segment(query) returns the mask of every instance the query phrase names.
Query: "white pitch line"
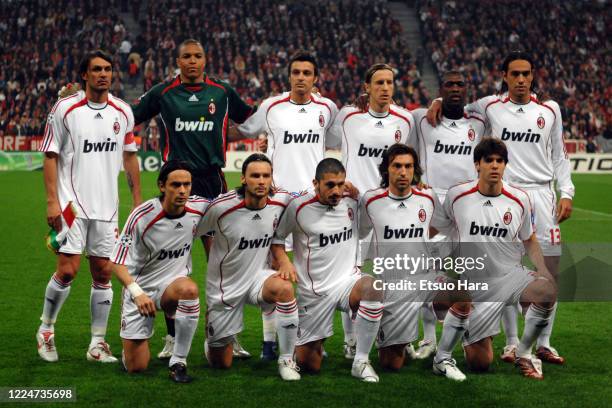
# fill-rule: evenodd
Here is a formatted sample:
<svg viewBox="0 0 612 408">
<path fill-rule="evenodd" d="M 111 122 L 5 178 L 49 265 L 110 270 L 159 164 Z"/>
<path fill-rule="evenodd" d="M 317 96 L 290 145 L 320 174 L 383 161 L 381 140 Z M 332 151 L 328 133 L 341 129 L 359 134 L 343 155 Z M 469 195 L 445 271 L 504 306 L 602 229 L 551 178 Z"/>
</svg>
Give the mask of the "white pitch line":
<svg viewBox="0 0 612 408">
<path fill-rule="evenodd" d="M 576 211 L 580 212 L 587 213 L 599 216 L 606 218 L 612 218 L 612 214 L 608 213 L 601 212 L 590 210 L 580 208 L 576 207 L 573 207 L 573 210 Z"/>
</svg>

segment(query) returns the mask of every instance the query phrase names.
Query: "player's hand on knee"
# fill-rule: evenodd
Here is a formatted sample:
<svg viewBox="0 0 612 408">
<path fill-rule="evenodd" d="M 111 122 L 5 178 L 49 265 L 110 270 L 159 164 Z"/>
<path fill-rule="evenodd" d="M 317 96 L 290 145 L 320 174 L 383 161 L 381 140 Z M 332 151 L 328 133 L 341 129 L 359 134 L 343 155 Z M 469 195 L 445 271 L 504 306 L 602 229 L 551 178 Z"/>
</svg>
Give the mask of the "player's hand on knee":
<svg viewBox="0 0 612 408">
<path fill-rule="evenodd" d="M 570 218 L 572 211 L 572 200 L 568 198 L 561 198 L 558 203 L 557 207 L 557 211 L 556 214 L 558 222 L 560 223 Z"/>
<path fill-rule="evenodd" d="M 142 316 L 150 317 L 154 317 L 156 310 L 155 303 L 145 294 L 135 297 L 134 301 L 138 308 L 139 312 Z"/>
<path fill-rule="evenodd" d="M 295 267 L 292 263 L 286 263 L 281 265 L 280 266 L 278 272 L 278 276 L 285 280 L 289 280 L 294 283 L 297 282 L 297 273 Z"/>
<path fill-rule="evenodd" d="M 432 103 L 428 109 L 426 116 L 428 122 L 431 126 L 435 127 L 441 120 L 442 111 L 441 106 L 442 108 L 442 102 L 441 98 L 433 99 Z"/>
<path fill-rule="evenodd" d="M 61 210 L 58 202 L 56 201 L 47 204 L 47 224 L 51 227 L 56 231 L 60 231 L 62 227 L 61 218 Z"/>
</svg>

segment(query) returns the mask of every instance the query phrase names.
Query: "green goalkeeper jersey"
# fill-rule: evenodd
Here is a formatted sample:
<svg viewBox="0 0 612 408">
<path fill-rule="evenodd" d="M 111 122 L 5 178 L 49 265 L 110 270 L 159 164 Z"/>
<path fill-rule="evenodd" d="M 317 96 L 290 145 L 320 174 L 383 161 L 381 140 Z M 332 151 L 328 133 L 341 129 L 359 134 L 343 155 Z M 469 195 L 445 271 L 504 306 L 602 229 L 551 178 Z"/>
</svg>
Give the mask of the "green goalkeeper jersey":
<svg viewBox="0 0 612 408">
<path fill-rule="evenodd" d="M 132 107 L 136 124 L 150 119 L 159 114 L 163 123 L 164 130 L 160 137 L 160 148 L 163 160 L 179 159 L 190 162 L 196 171 L 208 169 L 212 166 L 221 168 L 225 166 L 225 157 L 229 119 L 242 124 L 255 110 L 243 101 L 234 89 L 223 82 L 205 76 L 203 83 L 183 84 L 179 75 L 171 81 L 166 81 L 155 86 L 142 96 L 137 104 Z"/>
</svg>

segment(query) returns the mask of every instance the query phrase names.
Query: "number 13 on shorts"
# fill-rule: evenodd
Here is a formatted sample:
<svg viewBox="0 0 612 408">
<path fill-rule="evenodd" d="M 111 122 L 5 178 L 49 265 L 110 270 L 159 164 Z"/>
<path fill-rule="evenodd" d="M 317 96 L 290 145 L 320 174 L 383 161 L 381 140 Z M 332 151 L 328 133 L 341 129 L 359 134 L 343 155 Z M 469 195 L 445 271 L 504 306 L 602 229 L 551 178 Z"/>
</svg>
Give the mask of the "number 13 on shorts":
<svg viewBox="0 0 612 408">
<path fill-rule="evenodd" d="M 551 228 L 549 231 L 550 235 L 550 239 L 551 245 L 560 245 L 561 243 L 561 237 L 560 228 L 558 227 L 556 228 Z"/>
</svg>

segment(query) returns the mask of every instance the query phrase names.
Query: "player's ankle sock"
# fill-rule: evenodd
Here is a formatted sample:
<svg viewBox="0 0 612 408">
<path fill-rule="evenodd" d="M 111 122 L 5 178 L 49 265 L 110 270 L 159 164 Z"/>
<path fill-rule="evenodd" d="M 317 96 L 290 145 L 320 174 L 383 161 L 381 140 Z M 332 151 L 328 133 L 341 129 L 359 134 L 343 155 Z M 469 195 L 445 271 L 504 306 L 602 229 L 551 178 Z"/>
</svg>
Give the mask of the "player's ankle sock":
<svg viewBox="0 0 612 408">
<path fill-rule="evenodd" d="M 175 321 L 174 317 L 169 317 L 165 315 L 165 321 L 167 330 L 167 334 L 173 337 L 175 337 Z"/>
<path fill-rule="evenodd" d="M 457 343 L 466 330 L 468 323 L 469 313 L 466 314 L 455 310 L 451 307 L 445 317 L 443 327 L 441 338 L 438 344 L 436 354 L 434 358 L 434 362 L 440 362 L 452 358 L 452 353 Z"/>
<path fill-rule="evenodd" d="M 550 316 L 548 325 L 542 329 L 542 331 L 538 337 L 537 342 L 536 341 L 537 347 L 543 347 L 550 348 L 550 340 L 552 332 L 557 309 L 558 303 L 555 303 L 552 312 Z"/>
<path fill-rule="evenodd" d="M 268 342 L 274 342 L 276 339 L 276 311 L 272 310 L 271 312 L 266 312 L 262 311 L 263 338 L 263 341 Z"/>
<path fill-rule="evenodd" d="M 197 329 L 200 312 L 200 308 L 199 299 L 190 299 L 188 300 L 179 300 L 174 320 L 176 329 L 175 341 L 172 356 L 169 362 L 169 367 L 179 362 L 186 364 L 186 359 L 190 349 L 194 335 Z"/>
<path fill-rule="evenodd" d="M 504 307 L 502 318 L 502 324 L 504 331 L 506 339 L 506 345 L 517 345 L 519 341 L 518 336 L 518 324 L 517 320 L 518 314 L 517 304 L 512 304 Z"/>
<path fill-rule="evenodd" d="M 549 319 L 553 309 L 548 309 L 540 307 L 534 304 L 531 304 L 525 316 L 525 325 L 522 337 L 517 348 L 516 353 L 517 357 L 528 357 L 531 353 L 532 346 L 538 336 L 542 331 L 545 326 L 549 324 Z"/>
<path fill-rule="evenodd" d="M 53 274 L 46 287 L 43 311 L 41 318 L 42 323 L 38 331 L 45 330 L 53 330 L 53 326 L 57 318 L 57 316 L 63 304 L 70 292 L 71 282 L 64 283 L 57 275 Z"/>
<path fill-rule="evenodd" d="M 109 316 L 113 299 L 113 294 L 111 282 L 103 283 L 93 281 L 91 286 L 90 299 L 91 326 L 92 340 L 92 344 L 94 341 L 96 337 L 99 341 L 103 341 L 106 331 Z"/>
<path fill-rule="evenodd" d="M 356 347 L 355 360 L 363 361 L 368 359 L 369 354 L 379 330 L 380 322 L 383 312 L 383 304 L 379 301 L 374 301 L 362 300 L 360 302 L 355 323 L 356 342 L 357 341 Z"/>
<path fill-rule="evenodd" d="M 297 303 L 296 298 L 288 302 L 276 302 L 276 325 L 279 343 L 279 359 L 289 360 L 293 358 L 294 349 L 297 338 L 298 322 L 299 324 Z"/>
<path fill-rule="evenodd" d="M 347 343 L 353 342 L 355 337 L 354 332 L 354 322 L 351 316 L 351 312 L 341 312 L 342 322 L 344 333 L 344 342 Z"/>
<path fill-rule="evenodd" d="M 432 344 L 436 344 L 437 340 L 436 335 L 436 321 L 437 319 L 434 311 L 431 302 L 425 302 L 420 309 L 424 335 L 424 340 Z"/>
</svg>

